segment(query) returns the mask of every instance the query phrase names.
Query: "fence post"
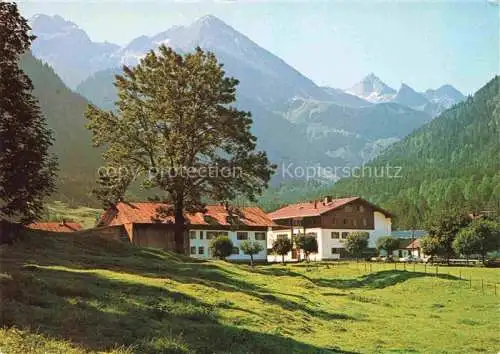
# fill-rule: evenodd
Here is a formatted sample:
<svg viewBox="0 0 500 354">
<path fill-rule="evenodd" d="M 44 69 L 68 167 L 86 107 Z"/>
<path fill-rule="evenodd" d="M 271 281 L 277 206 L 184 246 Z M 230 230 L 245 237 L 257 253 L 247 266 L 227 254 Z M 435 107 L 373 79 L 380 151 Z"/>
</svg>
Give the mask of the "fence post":
<svg viewBox="0 0 500 354">
<path fill-rule="evenodd" d="M 436 273 L 435 274 L 437 278 L 438 275 L 438 266 L 436 266 Z"/>
<path fill-rule="evenodd" d="M 416 266 L 415 262 L 414 264 L 413 262 L 413 272 L 415 272 Z"/>
<path fill-rule="evenodd" d="M 426 263 L 424 263 L 424 269 L 425 273 L 427 273 L 426 268 Z"/>
<path fill-rule="evenodd" d="M 402 263 L 404 264 L 404 269 L 406 272 L 406 262 Z"/>
<path fill-rule="evenodd" d="M 472 273 L 470 276 L 469 283 L 471 289 L 472 287 Z"/>
<path fill-rule="evenodd" d="M 397 264 L 398 263 L 394 262 L 394 267 L 395 271 L 397 267 Z"/>
<path fill-rule="evenodd" d="M 372 264 L 370 262 L 370 274 L 372 271 Z"/>
</svg>

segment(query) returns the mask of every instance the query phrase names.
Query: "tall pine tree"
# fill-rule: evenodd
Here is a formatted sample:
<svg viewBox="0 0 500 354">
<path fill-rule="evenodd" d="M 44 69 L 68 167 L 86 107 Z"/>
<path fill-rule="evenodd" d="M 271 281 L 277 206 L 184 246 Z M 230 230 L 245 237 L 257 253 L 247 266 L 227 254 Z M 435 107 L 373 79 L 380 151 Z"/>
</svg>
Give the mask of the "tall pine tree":
<svg viewBox="0 0 500 354">
<path fill-rule="evenodd" d="M 30 78 L 18 67 L 20 56 L 29 49 L 32 41 L 35 37 L 29 34 L 30 29 L 26 20 L 20 15 L 15 3 L 0 2 L 0 217 L 13 221 L 25 223 L 33 221 L 41 214 L 43 206 L 43 198 L 50 194 L 54 189 L 56 165 L 55 158 L 49 154 L 48 150 L 52 144 L 52 135 L 46 126 L 37 101 L 32 94 L 33 87 Z"/>
</svg>

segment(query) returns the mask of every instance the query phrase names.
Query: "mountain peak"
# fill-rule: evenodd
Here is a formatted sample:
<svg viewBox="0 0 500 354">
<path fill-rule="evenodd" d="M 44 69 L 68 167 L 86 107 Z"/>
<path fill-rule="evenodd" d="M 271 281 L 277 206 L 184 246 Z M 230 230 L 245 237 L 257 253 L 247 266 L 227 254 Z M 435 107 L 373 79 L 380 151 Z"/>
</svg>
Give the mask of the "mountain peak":
<svg viewBox="0 0 500 354">
<path fill-rule="evenodd" d="M 430 89 L 426 91 L 424 95 L 432 102 L 438 103 L 444 107 L 448 108 L 457 103 L 464 100 L 465 96 L 458 90 L 450 84 L 445 84 L 436 89 Z"/>
<path fill-rule="evenodd" d="M 402 83 L 400 88 L 397 93 L 393 101 L 410 107 L 417 107 L 422 106 L 428 103 L 427 99 L 421 94 L 417 92 L 412 88 L 408 84 Z"/>
<path fill-rule="evenodd" d="M 346 91 L 374 103 L 379 102 L 385 102 L 391 100 L 396 92 L 395 90 L 387 85 L 378 77 L 372 72 L 362 79 L 363 80 Z"/>
<path fill-rule="evenodd" d="M 226 23 L 214 15 L 209 14 L 199 18 L 192 23 L 190 27 L 194 27 L 223 28 L 229 27 Z"/>
<path fill-rule="evenodd" d="M 37 14 L 32 16 L 29 21 L 33 31 L 39 37 L 50 37 L 56 35 L 65 34 L 74 31 L 81 31 L 78 26 L 74 23 L 65 19 L 58 15 L 51 16 L 43 14 Z"/>
</svg>

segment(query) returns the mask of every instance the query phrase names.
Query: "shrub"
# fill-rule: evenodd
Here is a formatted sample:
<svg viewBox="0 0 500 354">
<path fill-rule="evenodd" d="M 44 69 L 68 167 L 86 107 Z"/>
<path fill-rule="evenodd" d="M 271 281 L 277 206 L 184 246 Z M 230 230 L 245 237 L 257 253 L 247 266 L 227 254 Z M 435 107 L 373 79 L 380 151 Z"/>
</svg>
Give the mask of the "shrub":
<svg viewBox="0 0 500 354">
<path fill-rule="evenodd" d="M 230 255 L 231 255 L 233 248 L 233 243 L 227 236 L 223 236 L 221 235 L 212 240 L 210 244 L 210 248 L 212 252 L 213 256 L 223 260 Z"/>
<path fill-rule="evenodd" d="M 260 252 L 264 249 L 264 246 L 259 242 L 255 241 L 251 241 L 245 240 L 242 244 L 241 242 L 240 248 L 243 252 L 244 254 L 249 255 L 250 255 L 251 261 L 251 265 L 253 268 L 253 257 L 254 255 L 259 253 Z"/>
<path fill-rule="evenodd" d="M 347 252 L 358 259 L 368 247 L 369 233 L 367 232 L 353 232 L 348 235 L 346 242 L 346 248 Z"/>
<path fill-rule="evenodd" d="M 303 235 L 303 234 L 296 237 L 295 241 L 296 243 L 298 248 L 303 250 L 305 255 L 305 258 L 308 263 L 309 260 L 309 255 L 312 253 L 317 253 L 318 251 L 318 243 L 316 237 L 311 235 Z"/>
<path fill-rule="evenodd" d="M 286 254 L 292 250 L 292 243 L 290 239 L 288 238 L 278 238 L 273 242 L 273 246 L 272 248 L 275 253 L 282 256 L 282 261 L 283 265 L 285 263 L 284 258 Z"/>
</svg>

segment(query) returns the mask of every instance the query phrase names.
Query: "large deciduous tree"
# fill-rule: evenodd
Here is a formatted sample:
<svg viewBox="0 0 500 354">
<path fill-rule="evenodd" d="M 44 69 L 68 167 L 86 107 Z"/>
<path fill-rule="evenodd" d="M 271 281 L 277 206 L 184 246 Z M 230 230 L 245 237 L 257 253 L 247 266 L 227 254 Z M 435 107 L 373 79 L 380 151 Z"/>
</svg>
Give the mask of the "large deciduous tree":
<svg viewBox="0 0 500 354">
<path fill-rule="evenodd" d="M 30 78 L 18 67 L 20 56 L 30 48 L 32 40 L 36 37 L 29 34 L 30 29 L 26 20 L 19 14 L 16 3 L 0 2 L 0 218 L 23 223 L 28 223 L 36 219 L 43 212 L 43 199 L 54 190 L 55 182 L 56 160 L 48 151 L 52 143 L 52 134 L 47 128 L 36 99 L 32 94 L 33 87 Z"/>
<path fill-rule="evenodd" d="M 162 199 L 170 205 L 166 210 L 158 210 L 161 215 L 169 214 L 175 216 L 175 238 L 179 252 L 185 252 L 186 241 L 184 234 L 185 221 L 183 211 L 191 212 L 204 210 L 203 200 L 227 201 L 242 195 L 252 201 L 266 187 L 275 167 L 269 163 L 265 152 L 256 151 L 256 139 L 250 131 L 252 122 L 250 113 L 241 111 L 232 106 L 235 100 L 238 80 L 226 76 L 214 54 L 197 48 L 193 53 L 182 55 L 165 46 L 161 46 L 157 52 L 152 51 L 134 68 L 124 67 L 124 75 L 115 77 L 118 96 L 116 113 L 101 110 L 94 106 L 89 106 L 87 114 L 94 144 L 105 148 L 104 158 L 108 165 L 123 171 L 119 175 L 128 179 L 139 171 L 148 175 L 141 183 L 145 188 L 158 188 L 164 192 Z M 123 187 L 123 183 L 116 182 L 118 186 Z"/>
</svg>

